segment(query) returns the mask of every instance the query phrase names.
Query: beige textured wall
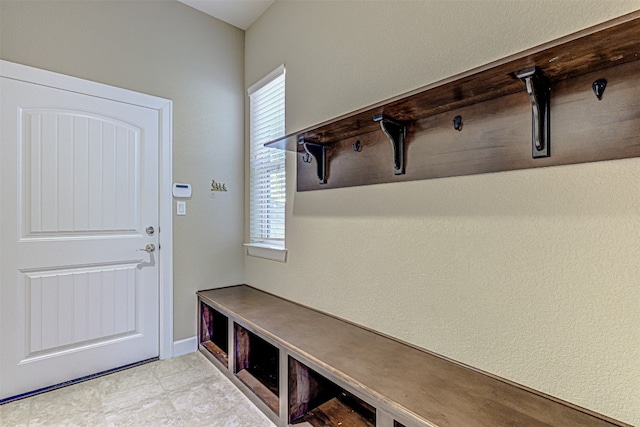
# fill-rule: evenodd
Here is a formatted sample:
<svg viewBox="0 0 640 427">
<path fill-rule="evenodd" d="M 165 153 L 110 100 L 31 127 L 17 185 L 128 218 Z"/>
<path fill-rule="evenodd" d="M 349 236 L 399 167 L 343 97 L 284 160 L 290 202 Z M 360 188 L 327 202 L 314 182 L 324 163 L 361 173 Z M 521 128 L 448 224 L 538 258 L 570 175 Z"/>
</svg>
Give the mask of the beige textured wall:
<svg viewBox="0 0 640 427">
<path fill-rule="evenodd" d="M 158 96 L 173 100 L 173 139 L 174 181 L 192 183 L 193 197 L 187 203 L 187 216 L 174 217 L 174 336 L 176 340 L 194 336 L 196 332 L 196 290 L 243 281 L 243 257 L 242 253 L 244 184 L 243 165 L 243 72 L 244 32 L 175 1 L 110 1 L 0 1 L 0 58 L 7 60 Z M 210 179 L 226 183 L 229 192 L 211 194 Z"/>
<path fill-rule="evenodd" d="M 468 364 L 635 425 L 640 423 L 640 159 L 301 193 L 295 193 L 295 157 L 288 154 L 287 264 L 246 257 L 246 283 L 349 319 Z M 287 70 L 287 132 L 292 132 L 640 8 L 640 1 L 387 1 L 382 2 L 278 1 L 246 32 L 245 85 L 249 85 L 283 62 Z"/>
</svg>

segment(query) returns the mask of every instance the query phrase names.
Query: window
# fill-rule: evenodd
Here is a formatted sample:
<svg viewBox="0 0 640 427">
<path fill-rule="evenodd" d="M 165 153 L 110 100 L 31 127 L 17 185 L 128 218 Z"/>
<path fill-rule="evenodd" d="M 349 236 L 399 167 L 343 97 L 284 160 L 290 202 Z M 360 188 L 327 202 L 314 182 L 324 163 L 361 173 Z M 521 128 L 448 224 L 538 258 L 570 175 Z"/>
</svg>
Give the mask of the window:
<svg viewBox="0 0 640 427">
<path fill-rule="evenodd" d="M 256 255 L 254 247 L 271 248 L 284 250 L 285 230 L 286 177 L 285 170 L 285 150 L 267 148 L 263 144 L 285 135 L 285 71 L 283 65 L 249 88 L 250 108 L 249 107 L 250 137 L 250 242 L 247 246 L 251 255 Z"/>
</svg>

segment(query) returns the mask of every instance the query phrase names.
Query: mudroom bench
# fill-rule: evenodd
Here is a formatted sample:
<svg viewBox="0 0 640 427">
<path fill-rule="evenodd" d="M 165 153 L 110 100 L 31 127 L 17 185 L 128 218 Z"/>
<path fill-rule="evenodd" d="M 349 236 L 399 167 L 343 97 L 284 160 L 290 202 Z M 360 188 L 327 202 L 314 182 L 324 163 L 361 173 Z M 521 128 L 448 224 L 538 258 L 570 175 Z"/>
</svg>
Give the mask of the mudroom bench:
<svg viewBox="0 0 640 427">
<path fill-rule="evenodd" d="M 367 329 L 261 291 L 246 285 L 198 291 L 199 349 L 218 368 L 278 426 L 321 427 L 403 427 L 548 426 L 626 426 L 621 423 L 522 388 Z"/>
</svg>

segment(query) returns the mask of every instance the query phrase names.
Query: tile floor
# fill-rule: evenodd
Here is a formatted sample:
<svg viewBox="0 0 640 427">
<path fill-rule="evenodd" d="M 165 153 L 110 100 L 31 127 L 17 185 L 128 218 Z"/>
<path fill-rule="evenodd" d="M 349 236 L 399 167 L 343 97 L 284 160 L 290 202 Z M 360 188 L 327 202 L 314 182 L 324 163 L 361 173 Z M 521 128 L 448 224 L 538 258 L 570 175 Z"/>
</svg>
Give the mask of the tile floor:
<svg viewBox="0 0 640 427">
<path fill-rule="evenodd" d="M 129 369 L 0 406 L 0 427 L 18 426 L 170 426 L 263 427 L 274 427 L 273 423 L 261 412 L 218 370 L 200 353 L 196 352 L 176 358 L 154 362 Z"/>
</svg>

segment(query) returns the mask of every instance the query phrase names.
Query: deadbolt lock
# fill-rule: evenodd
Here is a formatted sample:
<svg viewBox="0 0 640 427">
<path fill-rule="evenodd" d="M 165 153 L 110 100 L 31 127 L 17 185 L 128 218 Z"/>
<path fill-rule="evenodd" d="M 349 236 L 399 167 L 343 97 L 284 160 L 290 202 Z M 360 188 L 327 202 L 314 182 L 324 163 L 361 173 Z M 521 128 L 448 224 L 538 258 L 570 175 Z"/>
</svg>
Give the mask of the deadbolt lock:
<svg viewBox="0 0 640 427">
<path fill-rule="evenodd" d="M 146 229 L 146 231 L 147 235 L 152 236 L 154 235 L 155 231 L 154 227 L 152 226 L 148 226 Z"/>
</svg>

